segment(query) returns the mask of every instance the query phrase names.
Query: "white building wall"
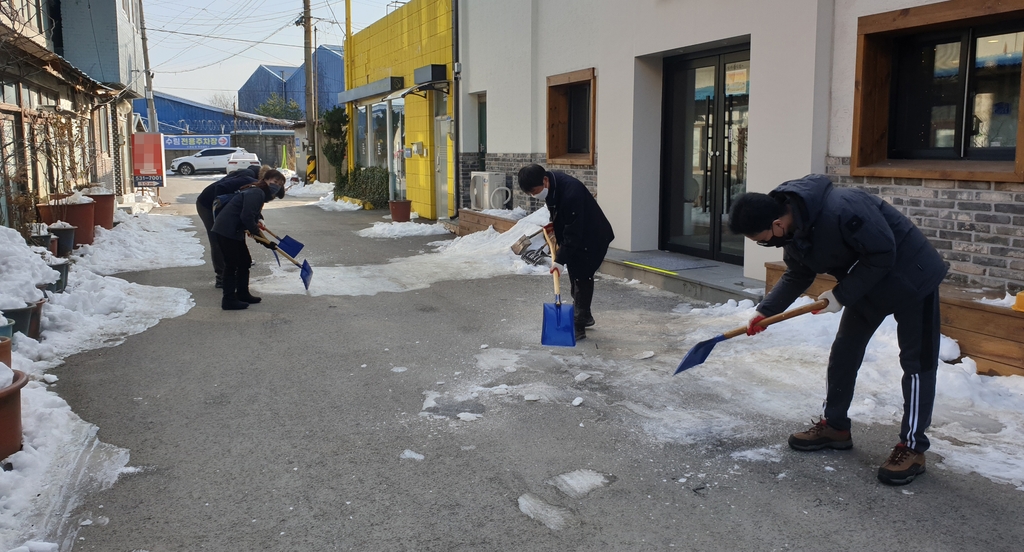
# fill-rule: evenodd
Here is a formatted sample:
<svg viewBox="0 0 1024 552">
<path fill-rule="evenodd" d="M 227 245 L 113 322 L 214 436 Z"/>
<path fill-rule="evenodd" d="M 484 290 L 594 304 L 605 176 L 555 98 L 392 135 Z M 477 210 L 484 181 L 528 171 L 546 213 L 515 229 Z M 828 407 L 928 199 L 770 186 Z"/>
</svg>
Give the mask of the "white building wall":
<svg viewBox="0 0 1024 552">
<path fill-rule="evenodd" d="M 782 181 L 825 170 L 829 125 L 833 0 L 731 0 L 672 2 L 641 0 L 625 3 L 614 0 L 561 0 L 555 3 L 536 0 L 462 0 L 460 8 L 464 93 L 487 92 L 488 144 L 489 153 L 537 153 L 545 151 L 546 77 L 593 66 L 597 74 L 596 109 L 598 200 L 617 233 L 612 247 L 633 251 L 657 249 L 660 197 L 662 58 L 701 49 L 700 45 L 748 35 L 751 49 L 751 93 L 748 162 L 750 191 L 767 192 Z M 779 253 L 749 244 L 746 253 L 745 276 L 763 279 L 763 261 L 778 258 Z M 465 143 L 474 144 L 476 116 L 467 109 L 463 119 Z"/>
<path fill-rule="evenodd" d="M 857 39 L 857 19 L 862 16 L 935 3 L 943 0 L 837 0 L 835 5 L 834 28 L 833 72 L 832 85 L 831 129 L 828 154 L 837 157 L 849 157 L 852 152 L 852 135 Z"/>
</svg>

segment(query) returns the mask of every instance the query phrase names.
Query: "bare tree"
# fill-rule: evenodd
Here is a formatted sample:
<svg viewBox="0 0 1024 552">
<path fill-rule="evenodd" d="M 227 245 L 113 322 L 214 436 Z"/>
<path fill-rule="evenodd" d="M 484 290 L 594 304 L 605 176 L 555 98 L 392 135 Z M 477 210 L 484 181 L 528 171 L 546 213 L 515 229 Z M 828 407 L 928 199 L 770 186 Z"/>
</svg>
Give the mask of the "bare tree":
<svg viewBox="0 0 1024 552">
<path fill-rule="evenodd" d="M 207 98 L 207 103 L 216 107 L 227 109 L 233 109 L 235 105 L 235 98 L 233 94 L 225 93 L 215 93 Z"/>
</svg>

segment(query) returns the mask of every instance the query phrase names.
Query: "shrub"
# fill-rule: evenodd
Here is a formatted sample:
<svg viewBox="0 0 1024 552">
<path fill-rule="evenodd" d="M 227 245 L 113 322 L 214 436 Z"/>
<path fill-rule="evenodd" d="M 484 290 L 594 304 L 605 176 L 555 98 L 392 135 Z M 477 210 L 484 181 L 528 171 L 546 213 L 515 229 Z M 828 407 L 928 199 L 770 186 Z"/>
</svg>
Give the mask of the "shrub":
<svg viewBox="0 0 1024 552">
<path fill-rule="evenodd" d="M 339 182 L 336 186 L 335 193 L 338 198 L 342 195 L 362 200 L 371 204 L 374 209 L 387 207 L 389 196 L 389 174 L 386 169 L 379 167 L 357 167 L 343 178 L 338 178 Z M 340 183 L 344 178 L 345 182 L 344 187 Z"/>
</svg>

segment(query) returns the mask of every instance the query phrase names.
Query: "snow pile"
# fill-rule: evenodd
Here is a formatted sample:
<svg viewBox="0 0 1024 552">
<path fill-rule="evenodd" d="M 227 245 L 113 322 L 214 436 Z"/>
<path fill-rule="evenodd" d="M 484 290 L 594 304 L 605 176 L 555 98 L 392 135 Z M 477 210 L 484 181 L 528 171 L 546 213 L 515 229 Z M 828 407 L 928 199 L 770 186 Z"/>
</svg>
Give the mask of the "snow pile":
<svg viewBox="0 0 1024 552">
<path fill-rule="evenodd" d="M 55 204 L 83 204 L 92 203 L 96 200 L 86 196 L 81 191 L 77 191 L 67 197 L 63 198 L 54 201 Z"/>
<path fill-rule="evenodd" d="M 252 287 L 260 292 L 275 294 L 346 295 L 374 295 L 381 292 L 399 292 L 427 288 L 435 282 L 468 279 L 488 278 L 508 274 L 548 274 L 548 265 L 532 266 L 513 253 L 511 247 L 521 236 L 535 233 L 550 219 L 546 207 L 538 211 L 520 220 L 506 233 L 498 233 L 492 228 L 450 240 L 437 241 L 428 244 L 436 248 L 435 252 L 409 257 L 393 259 L 388 263 L 380 265 L 323 267 L 310 260 L 315 268 L 315 277 L 309 291 L 305 290 L 293 266 L 271 267 L 272 273 L 268 276 L 252 281 Z M 392 228 L 406 228 L 398 225 L 434 226 L 414 223 L 377 223 Z"/>
<path fill-rule="evenodd" d="M 335 187 L 335 183 L 324 183 L 317 181 L 310 184 L 292 186 L 286 190 L 286 195 L 293 197 L 311 197 L 320 198 L 327 194 L 333 195 Z"/>
<path fill-rule="evenodd" d="M 511 210 L 505 209 L 487 209 L 479 211 L 482 214 L 489 215 L 511 220 L 519 220 L 526 217 L 528 214 L 523 208 L 518 206 Z"/>
<path fill-rule="evenodd" d="M 193 226 L 188 217 L 142 214 L 128 217 L 111 230 L 97 227 L 93 245 L 81 245 L 73 255 L 77 267 L 106 275 L 122 272 L 137 271 L 179 266 L 198 266 L 203 264 L 203 247 L 195 232 L 185 232 L 179 231 Z"/>
<path fill-rule="evenodd" d="M 420 236 L 441 235 L 450 233 L 448 229 L 443 225 L 439 223 L 433 224 L 427 224 L 412 222 L 375 222 L 372 227 L 358 231 L 357 234 L 362 237 L 379 238 L 398 238 L 412 236 Z"/>
<path fill-rule="evenodd" d="M 1000 299 L 991 299 L 985 298 L 977 299 L 977 303 L 978 302 L 989 305 L 1006 307 L 1010 307 L 1014 305 L 1016 301 L 1016 296 L 1006 293 L 1005 297 Z"/>
<path fill-rule="evenodd" d="M 313 204 L 326 211 L 353 211 L 363 209 L 362 205 L 342 200 L 343 199 L 334 200 L 333 196 L 333 192 L 325 195 Z"/>
<path fill-rule="evenodd" d="M 74 257 L 65 294 L 51 294 L 42 311 L 41 340 L 30 339 L 21 333 L 15 334 L 18 349 L 12 353 L 13 368 L 26 373 L 31 379 L 22 390 L 23 449 L 6 459 L 14 469 L 0 472 L 0 550 L 10 550 L 20 544 L 30 550 L 46 550 L 46 543 L 24 542 L 27 537 L 41 538 L 53 534 L 62 521 L 62 513 L 71 510 L 79 496 L 111 485 L 129 460 L 126 450 L 101 443 L 96 439 L 97 427 L 81 420 L 61 397 L 46 387 L 57 379 L 46 371 L 61 364 L 67 356 L 92 349 L 113 346 L 169 317 L 181 316 L 195 305 L 189 293 L 183 289 L 145 286 L 93 272 L 89 267 L 115 271 L 112 259 L 119 258 L 130 265 L 140 258 L 136 251 L 160 252 L 159 266 L 191 266 L 196 264 L 196 250 L 179 246 L 185 233 L 178 230 L 190 226 L 186 217 L 155 217 L 143 215 L 119 225 L 115 231 L 100 234 L 117 239 L 101 239 Z M 40 248 L 29 248 L 17 232 L 0 226 L 0 296 L 8 303 L 36 297 L 36 283 L 54 282 L 59 274 L 46 266 Z"/>
</svg>

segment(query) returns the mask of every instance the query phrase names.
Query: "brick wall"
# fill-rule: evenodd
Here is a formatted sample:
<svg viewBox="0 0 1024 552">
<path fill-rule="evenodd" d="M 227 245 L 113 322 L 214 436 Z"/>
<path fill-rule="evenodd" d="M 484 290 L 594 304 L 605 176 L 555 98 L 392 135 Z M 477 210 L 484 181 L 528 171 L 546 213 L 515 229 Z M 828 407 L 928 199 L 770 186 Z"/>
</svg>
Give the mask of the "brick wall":
<svg viewBox="0 0 1024 552">
<path fill-rule="evenodd" d="M 849 177 L 849 157 L 828 157 L 827 173 L 837 185 L 858 187 L 884 199 L 909 217 L 929 239 L 950 266 L 947 283 L 994 288 L 1014 294 L 1024 289 L 1024 184 L 1014 183 L 863 177 Z"/>
<path fill-rule="evenodd" d="M 512 154 L 486 153 L 485 161 L 486 172 L 501 172 L 506 174 L 506 184 L 512 187 L 513 193 L 513 207 L 521 207 L 531 213 L 543 206 L 541 202 L 534 199 L 519 189 L 517 175 L 519 170 L 524 166 L 534 163 L 543 165 L 548 170 L 564 172 L 580 180 L 596 197 L 597 193 L 597 171 L 596 164 L 592 166 L 545 164 L 546 155 L 542 153 L 532 154 Z M 463 177 L 464 182 L 460 208 L 470 206 L 470 201 L 468 191 L 469 172 L 464 170 Z"/>
</svg>

